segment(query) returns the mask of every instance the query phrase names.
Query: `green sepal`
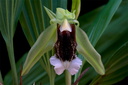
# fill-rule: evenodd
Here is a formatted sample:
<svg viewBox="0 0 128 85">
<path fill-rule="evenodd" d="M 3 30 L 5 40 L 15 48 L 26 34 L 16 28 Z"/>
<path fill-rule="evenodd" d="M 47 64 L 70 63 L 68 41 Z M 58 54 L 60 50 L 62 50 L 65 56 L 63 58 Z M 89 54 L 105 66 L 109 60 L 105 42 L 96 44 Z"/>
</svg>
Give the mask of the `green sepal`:
<svg viewBox="0 0 128 85">
<path fill-rule="evenodd" d="M 44 8 L 50 19 L 55 19 L 56 18 L 56 14 L 54 13 L 46 7 L 44 5 Z"/>
<path fill-rule="evenodd" d="M 95 71 L 101 75 L 104 75 L 105 74 L 105 70 L 103 64 L 101 60 L 101 56 L 100 55 L 94 48 L 91 44 L 86 34 L 83 30 L 78 27 L 76 27 L 76 34 L 77 48 L 78 53 L 82 54 L 89 63 L 94 67 Z"/>
<path fill-rule="evenodd" d="M 77 19 L 80 13 L 81 4 L 81 0 L 72 0 L 72 5 L 71 12 L 74 12 L 75 10 L 75 19 Z"/>
<path fill-rule="evenodd" d="M 53 47 L 57 39 L 56 35 L 56 31 L 57 25 L 55 24 L 51 24 L 53 25 L 50 25 L 47 29 L 42 32 L 35 43 L 30 50 L 27 56 L 27 58 L 24 64 L 22 74 L 23 75 L 27 74 L 31 68 L 35 65 L 35 63 L 39 62 L 38 61 L 42 56 L 42 55 L 48 51 L 50 51 Z"/>
</svg>

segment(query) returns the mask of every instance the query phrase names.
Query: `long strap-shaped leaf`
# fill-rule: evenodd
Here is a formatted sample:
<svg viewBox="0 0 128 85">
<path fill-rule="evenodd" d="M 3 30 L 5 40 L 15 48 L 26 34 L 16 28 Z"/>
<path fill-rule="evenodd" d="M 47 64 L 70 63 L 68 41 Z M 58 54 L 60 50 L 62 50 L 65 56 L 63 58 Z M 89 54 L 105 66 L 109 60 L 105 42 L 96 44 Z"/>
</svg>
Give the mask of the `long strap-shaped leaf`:
<svg viewBox="0 0 128 85">
<path fill-rule="evenodd" d="M 128 23 L 128 18 L 125 18 L 128 16 L 128 12 L 127 10 L 124 14 L 123 12 L 127 9 L 128 5 L 127 1 L 122 1 L 122 3 L 118 9 L 110 23 L 100 39 L 100 40 L 96 46 L 97 50 L 102 54 L 102 60 L 104 63 L 105 64 L 105 63 L 115 52 L 122 44 L 123 43 L 128 40 L 128 38 L 126 37 L 128 33 L 128 24 L 124 24 L 127 23 Z M 98 78 L 99 76 L 97 77 L 93 75 L 96 72 L 91 72 L 94 70 L 89 70 L 87 75 L 85 73 L 85 76 L 82 81 L 81 83 L 85 83 L 85 85 L 90 81 L 93 79 L 93 82 L 95 82 L 99 84 L 100 81 L 101 82 L 103 83 L 100 83 L 100 85 L 104 85 L 104 84 L 108 85 L 112 85 L 120 80 L 125 77 L 128 71 L 127 71 L 123 69 L 127 66 L 124 67 L 123 68 L 122 65 L 126 65 L 127 59 L 124 59 L 124 61 L 116 64 L 115 65 L 119 68 L 122 67 L 120 71 L 116 69 L 113 69 L 116 67 L 111 67 L 113 68 L 109 69 L 108 68 L 120 58 L 124 58 L 122 56 L 125 55 L 120 52 L 118 53 L 121 53 L 117 56 L 118 55 L 112 56 L 116 58 L 115 59 L 114 58 L 112 62 L 110 59 L 111 63 L 109 63 L 107 67 L 105 66 L 105 69 L 106 71 L 104 76 L 100 76 L 99 80 Z M 109 71 L 110 72 L 112 72 L 112 74 L 107 75 Z M 86 77 L 88 74 L 91 78 L 86 78 Z M 121 50 L 125 52 L 125 50 L 123 49 Z M 108 71 L 107 73 L 107 68 L 108 70 Z M 91 84 L 94 85 L 94 83 Z M 109 9 L 108 11 L 110 11 Z M 92 14 L 94 14 L 93 12 Z M 120 54 L 121 56 L 119 56 Z M 114 70 L 116 71 L 113 71 Z M 95 77 L 97 78 L 94 78 Z M 113 84 L 112 83 L 113 81 Z"/>
<path fill-rule="evenodd" d="M 52 49 L 56 41 L 56 24 L 54 24 L 50 26 L 44 31 L 43 31 L 35 43 L 32 47 L 29 52 L 26 60 L 24 65 L 22 75 L 23 75 L 29 72 L 29 71 L 36 62 L 37 64 L 37 61 L 41 58 L 44 53 Z"/>
<path fill-rule="evenodd" d="M 21 10 L 24 0 L 0 0 L 0 30 L 3 37 L 5 41 L 7 48 L 9 58 L 11 67 L 12 74 L 13 78 L 12 77 L 13 81 L 13 85 L 18 85 L 18 80 L 16 68 L 15 61 L 14 52 L 13 43 L 13 39 L 15 31 L 19 16 L 21 12 Z"/>
<path fill-rule="evenodd" d="M 76 35 L 77 45 L 78 43 L 77 47 L 77 51 L 84 56 L 87 61 L 93 66 L 97 73 L 102 74 L 100 75 L 104 75 L 105 71 L 104 67 L 102 63 L 100 54 L 97 52 L 91 44 L 86 34 L 82 29 L 78 28 L 76 28 Z"/>
<path fill-rule="evenodd" d="M 93 46 L 95 46 L 97 42 L 105 30 L 113 16 L 118 8 L 122 0 L 109 0 L 109 2 L 104 8 L 97 18 L 95 19 L 94 24 L 93 22 L 87 33 L 89 36 L 90 42 L 91 42 Z"/>
<path fill-rule="evenodd" d="M 117 82 L 123 79 L 127 76 L 128 76 L 127 71 L 128 73 L 128 42 L 127 42 L 121 46 L 117 51 L 118 52 L 114 52 L 116 53 L 112 56 L 111 57 L 108 61 L 108 63 L 106 65 L 106 72 L 105 76 L 98 76 L 95 78 L 93 80 L 90 85 L 94 85 L 98 83 L 98 84 L 103 85 L 112 85 Z"/>
<path fill-rule="evenodd" d="M 19 16 L 21 12 L 22 7 L 24 0 L 15 0 L 17 1 L 13 0 L 0 0 L 0 30 L 5 41 L 7 41 L 8 38 L 13 38 L 16 27 L 19 17 Z"/>
<path fill-rule="evenodd" d="M 52 10 L 54 10 L 55 13 L 56 8 L 59 7 L 66 8 L 67 6 L 67 0 L 25 0 L 25 4 L 24 4 L 20 19 L 20 22 L 24 33 L 30 46 L 32 46 L 42 31 L 49 26 L 49 22 L 50 22 L 48 15 L 47 15 L 45 10 L 44 7 L 44 6 Z"/>
</svg>

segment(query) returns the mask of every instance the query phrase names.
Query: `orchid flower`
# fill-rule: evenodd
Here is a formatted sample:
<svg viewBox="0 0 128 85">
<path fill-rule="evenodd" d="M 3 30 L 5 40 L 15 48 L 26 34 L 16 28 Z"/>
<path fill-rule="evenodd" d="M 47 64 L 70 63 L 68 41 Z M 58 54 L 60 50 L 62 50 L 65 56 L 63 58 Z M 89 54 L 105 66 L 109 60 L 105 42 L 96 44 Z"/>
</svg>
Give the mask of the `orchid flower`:
<svg viewBox="0 0 128 85">
<path fill-rule="evenodd" d="M 51 24 L 47 29 L 43 31 L 35 43 L 32 47 L 29 52 L 23 68 L 22 75 L 23 75 L 29 72 L 29 71 L 32 67 L 42 56 L 45 53 L 53 49 L 55 50 L 55 54 L 51 56 L 48 62 L 50 62 L 51 65 L 54 66 L 55 73 L 59 75 L 63 73 L 65 71 L 63 70 L 68 70 L 72 76 L 73 75 L 75 74 L 79 71 L 81 64 L 82 66 L 82 60 L 76 55 L 76 51 L 84 57 L 85 57 L 86 61 L 92 65 L 97 73 L 104 75 L 105 74 L 105 70 L 103 64 L 101 60 L 101 56 L 100 55 L 94 48 L 91 44 L 86 34 L 83 30 L 79 28 L 79 23 L 75 18 L 75 11 L 72 13 L 67 10 L 61 8 L 57 8 L 56 14 L 52 12 L 52 11 L 45 7 L 45 9 L 47 13 L 51 20 L 50 19 L 50 24 Z"/>
<path fill-rule="evenodd" d="M 56 54 L 50 58 L 50 63 L 54 66 L 56 67 L 54 67 L 56 74 L 58 74 L 59 75 L 63 73 L 64 70 L 68 70 L 69 71 L 71 75 L 73 75 L 77 73 L 80 67 L 81 64 L 82 66 L 82 62 L 77 56 L 76 54 L 75 56 L 76 47 L 77 45 L 75 35 L 75 25 L 73 24 L 70 25 L 67 20 L 66 18 L 63 23 L 61 24 L 63 25 L 59 25 L 58 23 L 57 30 L 57 40 L 55 44 L 55 48 Z"/>
</svg>

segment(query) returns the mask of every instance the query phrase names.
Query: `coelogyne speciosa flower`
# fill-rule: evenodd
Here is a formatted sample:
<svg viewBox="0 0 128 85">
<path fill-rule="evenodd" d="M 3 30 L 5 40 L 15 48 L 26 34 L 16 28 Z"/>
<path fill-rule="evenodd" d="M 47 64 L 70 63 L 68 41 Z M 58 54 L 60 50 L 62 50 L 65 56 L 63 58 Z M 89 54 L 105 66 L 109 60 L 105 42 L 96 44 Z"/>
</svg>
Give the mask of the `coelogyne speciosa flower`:
<svg viewBox="0 0 128 85">
<path fill-rule="evenodd" d="M 47 13 L 51 20 L 50 21 L 51 25 L 45 30 L 42 32 L 37 40 L 30 50 L 28 54 L 27 58 L 24 65 L 22 75 L 26 74 L 32 67 L 46 52 L 51 50 L 53 49 L 55 50 L 55 54 L 50 57 L 50 64 L 54 66 L 55 73 L 59 75 L 63 73 L 64 70 L 68 70 L 72 76 L 73 75 L 75 74 L 79 71 L 81 64 L 82 66 L 82 60 L 76 55 L 76 51 L 83 56 L 86 60 L 86 61 L 92 65 L 96 72 L 102 75 L 104 75 L 105 71 L 104 67 L 102 63 L 100 54 L 97 52 L 91 44 L 86 34 L 83 30 L 79 28 L 79 23 L 76 19 L 75 21 L 75 16 L 74 12 L 72 13 L 67 10 L 61 8 L 57 8 L 57 11 L 55 15 L 51 10 L 50 10 L 45 7 L 45 9 Z"/>
<path fill-rule="evenodd" d="M 67 20 L 66 18 L 63 23 L 61 24 L 63 25 L 57 24 L 57 42 L 55 44 L 55 50 L 56 54 L 50 58 L 50 63 L 54 66 L 55 66 L 54 68 L 56 73 L 60 75 L 61 74 L 62 74 L 65 69 L 69 71 L 71 75 L 73 75 L 77 73 L 80 67 L 81 64 L 82 66 L 82 61 L 76 56 L 78 55 L 75 55 L 77 43 L 76 42 L 75 29 L 75 25 L 73 24 L 69 24 Z"/>
</svg>

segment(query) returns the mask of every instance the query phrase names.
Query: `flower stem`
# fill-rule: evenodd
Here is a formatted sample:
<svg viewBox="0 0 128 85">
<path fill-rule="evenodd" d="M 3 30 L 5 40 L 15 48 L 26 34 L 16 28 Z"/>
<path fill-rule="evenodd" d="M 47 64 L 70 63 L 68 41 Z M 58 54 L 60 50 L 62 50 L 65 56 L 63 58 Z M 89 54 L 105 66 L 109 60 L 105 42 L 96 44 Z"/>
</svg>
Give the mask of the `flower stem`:
<svg viewBox="0 0 128 85">
<path fill-rule="evenodd" d="M 66 85 L 71 85 L 71 75 L 66 69 L 65 74 Z"/>
<path fill-rule="evenodd" d="M 50 81 L 50 85 L 54 85 L 55 81 L 54 83 L 56 74 L 54 72 L 53 68 L 51 66 L 51 71 L 49 68 L 50 72 L 50 76 L 49 74 Z"/>
<path fill-rule="evenodd" d="M 15 61 L 14 52 L 13 43 L 13 39 L 11 39 L 7 41 L 6 44 L 9 58 L 11 67 L 12 75 L 13 78 L 12 78 L 14 82 L 14 84 L 12 85 L 18 85 L 18 78 L 17 74 Z"/>
<path fill-rule="evenodd" d="M 54 78 L 50 77 L 50 85 L 54 85 Z"/>
</svg>

